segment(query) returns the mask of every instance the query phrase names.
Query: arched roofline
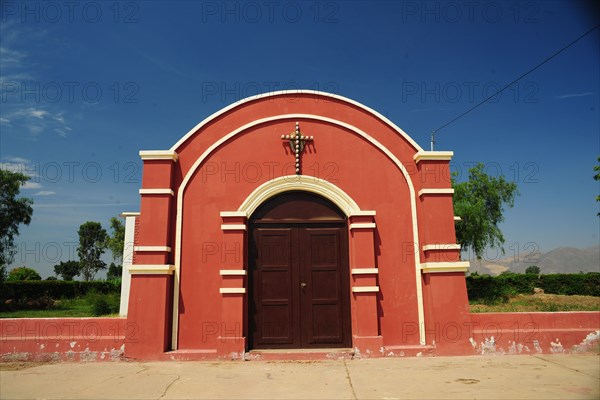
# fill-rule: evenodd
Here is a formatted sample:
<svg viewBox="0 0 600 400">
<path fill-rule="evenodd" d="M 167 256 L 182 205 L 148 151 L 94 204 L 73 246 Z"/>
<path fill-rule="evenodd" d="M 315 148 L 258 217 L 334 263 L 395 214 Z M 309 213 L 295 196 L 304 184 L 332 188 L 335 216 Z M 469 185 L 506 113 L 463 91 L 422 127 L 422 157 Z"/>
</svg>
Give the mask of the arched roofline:
<svg viewBox="0 0 600 400">
<path fill-rule="evenodd" d="M 425 150 L 399 127 L 390 120 L 378 112 L 363 104 L 349 98 L 335 94 L 319 91 L 298 89 L 300 90 L 287 90 L 264 93 L 242 99 L 218 111 L 206 118 L 195 126 L 170 148 L 170 152 L 175 152 L 201 128 L 220 116 L 230 111 L 247 103 L 262 99 L 280 96 L 304 94 L 320 96 L 326 98 L 332 98 L 349 104 L 364 110 L 377 118 L 389 126 L 415 148 L 417 152 L 422 152 Z"/>
</svg>

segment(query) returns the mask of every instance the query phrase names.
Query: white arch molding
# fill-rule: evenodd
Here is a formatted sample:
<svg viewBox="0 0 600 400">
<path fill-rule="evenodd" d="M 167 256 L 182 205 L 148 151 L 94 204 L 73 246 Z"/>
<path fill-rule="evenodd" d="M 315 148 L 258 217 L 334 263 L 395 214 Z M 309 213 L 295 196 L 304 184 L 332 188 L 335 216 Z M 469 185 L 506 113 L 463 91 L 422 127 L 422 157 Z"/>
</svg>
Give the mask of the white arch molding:
<svg viewBox="0 0 600 400">
<path fill-rule="evenodd" d="M 248 219 L 259 206 L 271 198 L 281 193 L 296 190 L 310 192 L 321 196 L 331 201 L 346 214 L 346 216 L 360 215 L 361 211 L 358 205 L 350 196 L 337 186 L 325 180 L 313 176 L 303 175 L 288 175 L 273 179 L 264 183 L 255 189 L 244 201 L 239 208 L 237 212 L 244 213 Z"/>
<path fill-rule="evenodd" d="M 178 345 L 179 297 L 179 280 L 181 264 L 181 250 L 183 215 L 183 199 L 186 193 L 186 188 L 196 171 L 209 156 L 218 148 L 244 131 L 263 124 L 274 121 L 304 119 L 324 122 L 344 128 L 353 132 L 365 140 L 388 157 L 393 164 L 395 164 L 406 180 L 410 194 L 410 206 L 413 235 L 413 252 L 415 260 L 415 268 L 420 344 L 426 344 L 425 337 L 424 312 L 421 274 L 420 265 L 420 251 L 417 219 L 416 194 L 410 175 L 398 158 L 386 147 L 367 133 L 356 127 L 341 121 L 326 117 L 312 114 L 293 113 L 272 116 L 256 120 L 239 127 L 215 142 L 196 160 L 185 176 L 177 191 L 177 201 L 175 243 L 175 267 L 173 276 L 174 286 L 172 336 L 172 349 L 176 350 Z M 304 189 L 309 188 L 323 191 L 322 195 L 336 204 L 345 212 L 360 211 L 360 209 L 352 199 L 340 189 L 332 189 L 333 183 L 310 185 L 300 177 Z M 288 190 L 283 176 L 261 185 L 266 187 L 265 193 Z M 240 211 L 244 207 L 252 211 L 261 204 L 257 199 L 266 195 L 254 190 L 255 198 L 251 199 L 251 195 L 240 205 Z M 174 146 L 172 150 L 187 140 L 193 131 L 191 131 Z M 316 177 L 302 175 L 313 183 L 319 181 Z M 215 116 L 211 116 L 196 127 L 197 129 Z M 300 91 L 304 93 L 315 93 L 312 91 Z M 224 110 L 231 109 L 238 102 Z M 417 145 L 418 151 L 422 149 Z"/>
</svg>

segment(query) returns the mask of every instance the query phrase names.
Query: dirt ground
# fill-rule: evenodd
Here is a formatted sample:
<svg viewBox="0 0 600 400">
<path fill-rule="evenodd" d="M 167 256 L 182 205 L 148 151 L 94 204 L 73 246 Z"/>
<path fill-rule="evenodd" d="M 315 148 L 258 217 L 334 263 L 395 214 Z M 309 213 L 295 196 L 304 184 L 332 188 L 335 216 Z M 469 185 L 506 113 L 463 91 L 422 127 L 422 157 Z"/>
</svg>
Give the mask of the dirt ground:
<svg viewBox="0 0 600 400">
<path fill-rule="evenodd" d="M 114 362 L 34 364 L 36 363 L 11 363 L 0 366 L 0 399 L 180 399 L 185 398 L 222 399 L 396 399 L 415 398 L 440 399 L 600 399 L 600 356 L 587 355 L 534 355 L 394 358 L 300 362 L 268 362 L 260 361 L 236 362 Z"/>
</svg>

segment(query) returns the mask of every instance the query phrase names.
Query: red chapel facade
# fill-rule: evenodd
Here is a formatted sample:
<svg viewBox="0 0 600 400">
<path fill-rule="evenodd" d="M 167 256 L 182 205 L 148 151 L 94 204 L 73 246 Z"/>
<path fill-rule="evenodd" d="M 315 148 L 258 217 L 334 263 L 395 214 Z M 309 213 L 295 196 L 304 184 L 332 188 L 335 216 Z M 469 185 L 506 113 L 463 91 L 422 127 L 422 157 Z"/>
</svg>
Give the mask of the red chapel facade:
<svg viewBox="0 0 600 400">
<path fill-rule="evenodd" d="M 470 318 L 465 279 L 469 263 L 460 260 L 460 247 L 456 242 L 452 194 L 449 165 L 453 152 L 424 150 L 400 128 L 379 113 L 355 101 L 340 96 L 314 91 L 290 91 L 265 94 L 241 100 L 206 118 L 168 150 L 142 151 L 143 171 L 140 212 L 127 214 L 127 235 L 133 243 L 132 257 L 123 261 L 129 275 L 124 281 L 127 322 L 135 324 L 139 339 L 125 347 L 126 356 L 151 360 L 171 355 L 175 357 L 243 359 L 265 350 L 293 351 L 297 349 L 350 349 L 356 355 L 372 357 L 422 352 L 435 348 L 437 354 L 461 354 L 469 343 Z"/>
</svg>

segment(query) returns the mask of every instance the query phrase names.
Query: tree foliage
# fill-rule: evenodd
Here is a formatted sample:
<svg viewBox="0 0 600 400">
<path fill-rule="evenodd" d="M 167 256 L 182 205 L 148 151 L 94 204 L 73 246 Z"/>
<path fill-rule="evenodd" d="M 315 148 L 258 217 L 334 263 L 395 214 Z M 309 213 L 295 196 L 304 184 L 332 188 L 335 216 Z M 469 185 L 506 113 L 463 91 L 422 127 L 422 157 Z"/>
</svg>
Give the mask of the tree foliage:
<svg viewBox="0 0 600 400">
<path fill-rule="evenodd" d="M 54 266 L 54 271 L 56 275 L 61 277 L 64 281 L 72 281 L 76 276 L 80 275 L 81 271 L 81 266 L 79 262 L 71 260 L 62 263 L 62 261 L 58 264 Z"/>
<path fill-rule="evenodd" d="M 518 192 L 516 183 L 506 181 L 503 176 L 493 177 L 486 174 L 484 170 L 484 164 L 478 163 L 477 165 L 469 169 L 468 181 L 462 182 L 455 182 L 457 174 L 453 174 L 452 184 L 454 189 L 454 213 L 463 219 L 456 224 L 457 241 L 461 246 L 461 250 L 471 249 L 480 260 L 486 247 L 499 248 L 504 252 L 502 246 L 505 241 L 503 234 L 498 225 L 504 220 L 504 206 L 513 207 L 514 199 Z"/>
<path fill-rule="evenodd" d="M 526 268 L 525 273 L 528 274 L 534 274 L 539 275 L 540 273 L 540 268 L 537 266 L 533 265 Z"/>
<path fill-rule="evenodd" d="M 14 239 L 19 233 L 19 224 L 29 225 L 33 211 L 32 205 L 34 200 L 28 198 L 18 197 L 21 188 L 30 178 L 23 174 L 0 169 L 0 271 L 0 275 L 6 274 L 6 266 L 13 261 L 16 250 L 14 243 Z"/>
<path fill-rule="evenodd" d="M 41 280 L 41 276 L 34 269 L 26 267 L 18 267 L 11 270 L 8 275 L 7 281 L 24 281 Z"/>
<path fill-rule="evenodd" d="M 121 220 L 113 216 L 110 220 L 110 226 L 112 233 L 107 240 L 107 246 L 111 251 L 113 258 L 118 264 L 122 262 L 122 258 L 124 249 L 125 231 L 125 227 Z"/>
<path fill-rule="evenodd" d="M 122 276 L 122 265 L 116 265 L 113 261 L 110 265 L 107 272 L 107 278 L 108 280 L 121 278 Z"/>
<path fill-rule="evenodd" d="M 107 232 L 102 227 L 99 222 L 88 221 L 81 225 L 78 231 L 79 237 L 79 245 L 77 251 L 80 259 L 81 275 L 85 281 L 93 280 L 96 273 L 100 270 L 106 268 L 106 264 L 99 257 L 105 252 L 107 239 Z"/>
</svg>

